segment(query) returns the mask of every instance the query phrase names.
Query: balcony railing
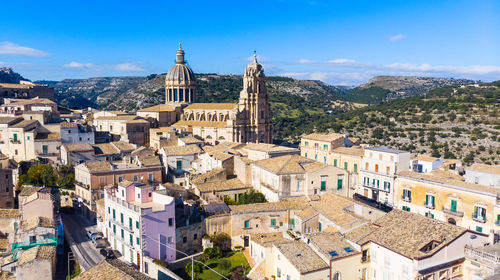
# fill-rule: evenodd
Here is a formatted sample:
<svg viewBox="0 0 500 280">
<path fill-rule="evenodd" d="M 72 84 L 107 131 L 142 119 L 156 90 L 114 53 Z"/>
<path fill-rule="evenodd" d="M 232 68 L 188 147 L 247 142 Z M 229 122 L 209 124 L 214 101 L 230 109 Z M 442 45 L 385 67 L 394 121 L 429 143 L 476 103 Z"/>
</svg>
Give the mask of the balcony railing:
<svg viewBox="0 0 500 280">
<path fill-rule="evenodd" d="M 21 144 L 21 141 L 19 140 L 10 139 L 10 142 L 14 144 Z"/>
<path fill-rule="evenodd" d="M 141 213 L 141 207 L 128 203 L 128 202 L 121 199 L 108 194 L 106 194 L 108 199 L 109 199 L 114 202 L 135 212 Z"/>
<path fill-rule="evenodd" d="M 130 226 L 123 223 L 116 218 L 109 217 L 108 220 L 109 221 L 110 221 L 127 231 L 127 232 L 131 233 L 135 232 L 133 230 L 133 227 L 130 227 Z"/>
<path fill-rule="evenodd" d="M 486 218 L 482 216 L 477 216 L 473 214 L 472 213 L 472 218 L 473 220 L 481 223 L 485 223 L 486 222 Z"/>
<path fill-rule="evenodd" d="M 464 212 L 458 211 L 455 209 L 447 208 L 443 206 L 442 209 L 443 212 L 447 214 L 456 215 L 454 216 L 462 217 L 464 216 Z"/>
<path fill-rule="evenodd" d="M 431 204 L 424 204 L 425 207 L 429 209 L 435 209 L 435 205 Z"/>
<path fill-rule="evenodd" d="M 411 197 L 406 196 L 402 196 L 402 200 L 406 202 L 411 202 Z"/>
<path fill-rule="evenodd" d="M 500 256 L 496 253 L 492 253 L 486 252 L 481 248 L 475 248 L 469 245 L 465 245 L 465 254 L 466 256 L 470 256 L 476 259 L 478 259 L 490 261 L 497 264 L 500 264 Z"/>
</svg>

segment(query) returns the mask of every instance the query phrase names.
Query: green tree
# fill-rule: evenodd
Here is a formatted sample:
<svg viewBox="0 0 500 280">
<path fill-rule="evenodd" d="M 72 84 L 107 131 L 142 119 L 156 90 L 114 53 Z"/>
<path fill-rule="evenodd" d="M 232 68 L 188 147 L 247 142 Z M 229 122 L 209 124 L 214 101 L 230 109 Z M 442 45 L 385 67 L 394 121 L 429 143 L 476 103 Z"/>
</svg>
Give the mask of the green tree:
<svg viewBox="0 0 500 280">
<path fill-rule="evenodd" d="M 185 269 L 186 273 L 191 277 L 192 270 L 194 271 L 194 275 L 195 279 L 199 279 L 199 273 L 200 275 L 203 271 L 203 265 L 199 263 L 194 262 L 194 266 L 193 267 L 192 262 L 190 262 L 186 264 Z"/>
</svg>

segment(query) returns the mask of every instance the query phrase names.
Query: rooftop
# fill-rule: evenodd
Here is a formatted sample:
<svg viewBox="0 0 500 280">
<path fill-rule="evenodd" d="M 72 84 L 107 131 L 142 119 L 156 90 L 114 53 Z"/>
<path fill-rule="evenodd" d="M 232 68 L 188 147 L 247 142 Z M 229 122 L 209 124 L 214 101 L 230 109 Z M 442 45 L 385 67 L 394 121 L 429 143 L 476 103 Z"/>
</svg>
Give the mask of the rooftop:
<svg viewBox="0 0 500 280">
<path fill-rule="evenodd" d="M 111 260 L 104 260 L 74 278 L 76 280 L 118 280 L 116 279 L 131 280 L 133 279 L 138 280 L 154 280 L 138 271 L 133 267 L 117 259 L 113 259 Z"/>
<path fill-rule="evenodd" d="M 243 149 L 259 151 L 270 153 L 284 152 L 289 151 L 289 152 L 298 151 L 298 149 L 289 147 L 272 144 L 262 143 L 249 143 L 244 146 Z"/>
<path fill-rule="evenodd" d="M 96 155 L 104 155 L 102 156 L 108 155 L 119 154 L 120 152 L 113 144 L 109 143 L 102 143 L 100 144 L 96 144 L 92 145 Z"/>
<path fill-rule="evenodd" d="M 251 188 L 251 186 L 248 186 L 244 184 L 238 178 L 234 178 L 228 180 L 216 182 L 212 182 L 196 184 L 196 188 L 201 192 L 223 191 L 227 191 L 231 190 Z"/>
<path fill-rule="evenodd" d="M 410 179 L 414 179 L 438 183 L 454 186 L 464 190 L 465 191 L 474 191 L 485 192 L 496 196 L 500 191 L 500 189 L 493 187 L 486 186 L 465 182 L 461 176 L 449 171 L 436 170 L 426 173 L 420 173 L 406 170 L 404 171 L 400 171 L 397 173 L 398 177 Z"/>
<path fill-rule="evenodd" d="M 361 157 L 364 156 L 364 150 L 363 148 L 358 146 L 347 148 L 349 147 L 340 147 L 333 149 L 333 153 L 334 152 L 342 154 L 357 156 Z"/>
<path fill-rule="evenodd" d="M 481 164 L 477 163 L 465 169 L 468 170 L 478 171 L 481 172 L 495 174 L 500 174 L 500 165 L 493 165 Z"/>
<path fill-rule="evenodd" d="M 21 117 L 0 117 L 0 124 L 11 124 L 11 123 L 23 120 Z"/>
<path fill-rule="evenodd" d="M 130 121 L 139 119 L 143 119 L 142 118 L 136 115 L 118 115 L 114 116 L 106 116 L 98 117 L 97 120 L 113 120 Z"/>
<path fill-rule="evenodd" d="M 467 229 L 436 220 L 425 217 L 421 215 L 400 210 L 395 209 L 375 221 L 375 226 L 370 227 L 366 226 L 353 230 L 351 234 L 359 239 L 357 243 L 361 245 L 371 241 L 409 258 L 415 259 L 425 257 L 432 255 L 466 232 Z M 359 230 L 367 234 L 363 237 L 355 232 Z M 433 244 L 432 248 L 424 250 L 429 244 Z"/>
<path fill-rule="evenodd" d="M 218 160 L 224 161 L 234 156 L 225 152 L 214 151 L 214 152 L 209 153 L 210 156 Z"/>
<path fill-rule="evenodd" d="M 321 133 L 314 133 L 310 134 L 302 136 L 302 139 L 312 140 L 328 142 L 331 142 L 341 138 L 344 138 L 344 135 L 336 133 L 327 133 L 329 134 Z"/>
<path fill-rule="evenodd" d="M 166 146 L 162 148 L 167 156 L 177 156 L 192 155 L 201 153 L 203 151 L 196 145 L 186 145 L 184 146 Z"/>
<path fill-rule="evenodd" d="M 23 185 L 21 192 L 20 191 L 19 196 L 29 196 L 43 189 L 42 187 L 38 187 L 30 186 L 25 185 L 24 187 Z"/>
<path fill-rule="evenodd" d="M 399 150 L 386 147 L 381 146 L 377 146 L 375 147 L 365 147 L 365 150 L 370 150 L 380 152 L 391 153 L 395 154 L 406 153 L 410 153 L 407 151 Z"/>
<path fill-rule="evenodd" d="M 19 218 L 20 213 L 19 210 L 20 209 L 0 209 L 0 218 Z"/>
<path fill-rule="evenodd" d="M 280 251 L 301 274 L 305 274 L 311 272 L 328 268 L 329 266 L 326 262 L 307 245 L 301 241 L 294 241 L 292 242 L 275 244 L 276 248 Z"/>
<path fill-rule="evenodd" d="M 312 216 L 319 213 L 312 207 L 308 207 L 294 215 L 302 220 L 303 220 Z"/>
<path fill-rule="evenodd" d="M 331 259 L 339 258 L 348 256 L 353 255 L 359 253 L 354 247 L 350 245 L 344 237 L 338 232 L 319 232 L 315 233 L 309 234 L 305 236 L 309 239 L 311 245 L 313 245 L 322 253 Z"/>
<path fill-rule="evenodd" d="M 111 142 L 112 145 L 121 152 L 130 152 L 136 149 L 136 145 L 132 144 L 122 141 L 114 141 L 116 142 Z"/>
<path fill-rule="evenodd" d="M 190 120 L 188 121 L 179 121 L 172 125 L 173 126 L 178 126 L 176 127 L 182 126 L 180 127 L 186 126 L 205 127 L 225 128 L 227 126 L 226 122 L 206 121 L 196 121 Z"/>
<path fill-rule="evenodd" d="M 275 232 L 271 233 L 267 233 L 251 234 L 250 236 L 250 240 L 264 247 L 269 247 L 273 246 L 273 244 L 292 242 L 292 240 L 284 238 L 283 233 L 281 232 Z"/>
<path fill-rule="evenodd" d="M 326 167 L 327 165 L 317 162 L 311 159 L 306 158 L 298 155 L 286 155 L 255 161 L 253 164 L 264 168 L 276 174 L 301 173 L 309 172 L 317 170 Z"/>
<path fill-rule="evenodd" d="M 22 120 L 22 121 L 11 126 L 13 128 L 26 128 L 30 126 L 36 125 L 39 122 L 36 120 Z"/>
<path fill-rule="evenodd" d="M 33 217 L 27 220 L 22 222 L 21 227 L 24 231 L 29 231 L 39 227 L 48 228 L 53 228 L 55 225 L 54 220 L 51 218 L 36 216 L 38 217 Z"/>
<path fill-rule="evenodd" d="M 138 112 L 163 112 L 174 111 L 175 109 L 173 106 L 165 104 L 161 104 L 157 105 L 145 108 L 138 110 Z"/>
<path fill-rule="evenodd" d="M 223 152 L 228 151 L 232 149 L 235 149 L 246 146 L 244 145 L 246 144 L 231 142 L 223 142 L 213 146 L 209 146 L 207 145 L 203 147 L 204 151 L 208 153 L 216 151 Z"/>
<path fill-rule="evenodd" d="M 83 163 L 87 168 L 90 171 L 88 172 L 105 171 L 112 170 L 112 167 L 110 163 L 106 161 L 88 161 L 84 163 Z"/>
<path fill-rule="evenodd" d="M 77 128 L 78 126 L 78 124 L 69 122 L 61 122 L 60 124 L 60 128 Z"/>
<path fill-rule="evenodd" d="M 204 173 L 197 177 L 191 180 L 191 182 L 195 184 L 204 183 L 208 181 L 209 181 L 210 178 L 215 176 L 221 173 L 223 173 L 226 171 L 222 168 L 216 168 Z"/>
<path fill-rule="evenodd" d="M 196 138 L 194 137 L 183 137 L 185 138 L 180 138 L 177 140 L 181 141 L 186 144 L 191 144 L 204 143 L 204 141 Z"/>
<path fill-rule="evenodd" d="M 343 197 L 339 195 L 327 193 L 322 195 L 319 200 L 311 202 L 312 208 L 324 216 L 335 224 L 343 230 L 347 230 L 357 226 L 359 226 L 367 222 L 367 220 L 360 216 L 356 215 L 347 209 L 347 207 L 357 203 L 350 199 Z"/>
<path fill-rule="evenodd" d="M 18 259 L 18 266 L 21 266 L 34 260 L 50 260 L 54 258 L 55 257 L 56 247 L 54 246 L 37 246 L 31 248 L 27 250 L 22 250 Z"/>
<path fill-rule="evenodd" d="M 138 156 L 138 159 L 141 164 L 145 167 L 151 167 L 160 166 L 162 165 L 160 160 L 158 156 L 154 155 L 145 155 L 143 156 Z"/>
<path fill-rule="evenodd" d="M 94 149 L 91 144 L 85 143 L 75 143 L 73 144 L 63 144 L 63 147 L 64 145 L 66 151 L 71 152 L 91 151 L 94 151 Z"/>
<path fill-rule="evenodd" d="M 239 105 L 236 103 L 193 103 L 186 107 L 184 110 L 195 109 L 201 109 L 220 110 L 230 110 L 234 109 Z"/>
<path fill-rule="evenodd" d="M 430 155 L 418 155 L 416 158 L 416 160 L 421 161 L 433 162 L 437 160 L 439 158 L 428 156 Z"/>
<path fill-rule="evenodd" d="M 10 99 L 10 102 L 5 104 L 6 105 L 24 105 L 43 104 L 56 104 L 55 102 L 49 99 L 43 98 L 32 98 L 30 99 Z"/>
<path fill-rule="evenodd" d="M 234 214 L 240 214 L 262 212 L 284 211 L 289 210 L 302 210 L 308 207 L 308 202 L 306 197 L 294 197 L 292 198 L 283 198 L 278 202 L 273 202 L 259 203 L 239 205 L 230 205 L 231 213 Z"/>
</svg>

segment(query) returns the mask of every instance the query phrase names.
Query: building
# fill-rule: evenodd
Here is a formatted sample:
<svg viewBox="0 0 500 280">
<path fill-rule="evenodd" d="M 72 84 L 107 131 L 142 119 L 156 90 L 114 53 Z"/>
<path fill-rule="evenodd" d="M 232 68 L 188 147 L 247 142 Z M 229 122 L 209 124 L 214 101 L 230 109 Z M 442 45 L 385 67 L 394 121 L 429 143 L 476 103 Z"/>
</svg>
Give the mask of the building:
<svg viewBox="0 0 500 280">
<path fill-rule="evenodd" d="M 17 262 L 16 275 L 16 279 L 25 280 L 32 279 L 49 280 L 54 279 L 56 268 L 56 246 L 41 246 L 39 245 L 26 250 L 21 250 L 18 257 Z"/>
<path fill-rule="evenodd" d="M 60 114 L 58 110 L 57 105 L 54 101 L 44 98 L 40 98 L 36 98 L 28 99 L 3 99 L 4 104 L 0 105 L 0 114 L 6 116 L 22 116 L 28 120 L 33 120 L 33 117 L 38 118 L 36 115 L 40 113 L 46 112 L 46 115 L 42 115 L 40 120 L 49 121 L 56 120 L 59 118 Z"/>
<path fill-rule="evenodd" d="M 87 270 L 83 272 L 74 278 L 76 280 L 114 280 L 118 279 L 129 280 L 151 280 L 156 279 L 149 277 L 122 261 L 117 259 L 112 259 L 108 260 L 104 260 Z M 176 277 L 171 279 L 177 279 Z M 144 272 L 147 274 L 149 272 Z M 161 274 L 157 274 L 158 276 Z"/>
<path fill-rule="evenodd" d="M 176 112 L 180 108 L 180 120 L 172 126 L 182 129 L 202 138 L 206 143 L 215 144 L 227 141 L 244 143 L 248 142 L 255 143 L 272 143 L 272 126 L 268 95 L 266 89 L 264 71 L 254 55 L 254 60 L 246 67 L 243 79 L 243 89 L 240 93 L 239 103 L 194 103 L 197 98 L 197 82 L 194 74 L 190 67 L 186 65 L 184 58 L 184 51 L 179 47 L 176 56 L 176 63 L 168 72 L 165 80 L 166 104 L 172 106 Z"/>
<path fill-rule="evenodd" d="M 463 279 L 484 280 L 494 280 L 500 278 L 500 243 L 497 243 L 480 246 L 475 246 L 465 245 L 465 257 L 463 273 L 464 277 Z"/>
<path fill-rule="evenodd" d="M 493 187 L 480 185 L 463 181 L 462 177 L 450 171 L 445 171 L 437 170 L 427 173 L 420 173 L 406 170 L 398 172 L 395 187 L 396 201 L 395 205 L 397 208 L 463 227 L 472 231 L 481 232 L 490 236 L 492 242 L 500 231 L 500 221 L 499 223 L 500 208 L 498 205 L 498 196 L 500 193 L 500 189 Z"/>
<path fill-rule="evenodd" d="M 156 125 L 152 127 L 165 127 L 170 125 L 180 120 L 179 119 L 181 107 L 177 107 L 166 104 L 161 104 L 146 108 L 138 110 L 136 114 L 141 117 L 155 124 Z"/>
<path fill-rule="evenodd" d="M 472 232 L 460 227 L 416 214 L 395 209 L 371 224 L 366 224 L 351 231 L 344 236 L 362 252 L 360 262 L 360 269 L 367 269 L 367 275 L 364 279 L 461 279 L 463 275 L 464 249 L 466 244 L 477 246 L 481 245 L 487 240 L 486 236 Z"/>
<path fill-rule="evenodd" d="M 349 178 L 347 171 L 328 165 L 297 155 L 287 155 L 255 161 L 251 164 L 252 180 L 252 186 L 257 190 L 263 193 L 269 201 L 278 201 L 280 198 L 298 196 L 309 196 L 323 193 L 324 192 L 338 193 L 345 196 L 349 196 L 348 188 Z"/>
<path fill-rule="evenodd" d="M 273 255 L 276 268 L 276 276 L 281 279 L 300 279 L 298 280 L 307 279 L 334 279 L 329 277 L 329 264 L 324 260 L 306 244 L 302 240 L 285 243 L 280 243 L 273 245 L 276 249 Z"/>
<path fill-rule="evenodd" d="M 242 194 L 252 189 L 252 187 L 243 183 L 237 178 L 233 178 L 231 179 L 226 179 L 219 181 L 214 181 L 203 183 L 193 183 L 194 192 L 204 203 L 208 204 L 217 203 L 223 203 L 226 197 L 236 202 L 240 200 Z"/>
<path fill-rule="evenodd" d="M 144 273 L 143 257 L 145 256 L 167 262 L 176 260 L 175 201 L 173 197 L 167 195 L 164 190 L 155 190 L 153 186 L 137 183 L 130 182 L 125 180 L 118 183 L 118 186 L 107 189 L 105 193 L 105 219 L 106 229 L 104 234 L 108 239 L 113 249 L 118 250 L 125 259 L 138 266 L 140 271 Z"/>
<path fill-rule="evenodd" d="M 384 205 L 391 207 L 394 205 L 394 184 L 396 173 L 400 171 L 409 170 L 410 168 L 410 153 L 406 151 L 397 150 L 385 147 L 368 147 L 364 149 L 364 154 L 363 163 L 361 168 L 359 177 L 362 178 L 363 182 L 362 186 L 357 189 L 358 194 Z"/>
<path fill-rule="evenodd" d="M 39 97 L 40 98 L 46 98 L 54 101 L 54 89 L 48 86 L 36 84 L 28 81 L 20 81 L 20 84 L 6 83 L 0 83 L 0 96 L 2 96 L 2 100 L 4 98 L 10 98 L 23 99 Z"/>
<path fill-rule="evenodd" d="M 466 182 L 487 186 L 496 187 L 500 187 L 500 165 L 494 165 L 478 164 L 476 163 L 469 167 L 465 168 L 465 178 Z"/>
<path fill-rule="evenodd" d="M 35 120 L 32 121 L 28 120 L 22 120 L 19 122 L 11 123 L 6 130 L 7 132 L 7 136 L 3 142 L 2 148 L 1 152 L 6 155 L 18 162 L 21 161 L 27 161 L 36 158 L 35 147 L 35 143 L 36 131 L 39 126 L 39 122 Z"/>
<path fill-rule="evenodd" d="M 62 164 L 75 166 L 82 163 L 86 161 L 94 161 L 96 160 L 94 148 L 88 143 L 76 143 L 74 144 L 63 144 L 60 149 L 61 156 L 60 156 Z"/>
<path fill-rule="evenodd" d="M 60 135 L 62 144 L 85 143 L 91 144 L 95 144 L 95 139 L 94 132 L 91 126 L 68 122 L 62 122 L 60 125 Z"/>
<path fill-rule="evenodd" d="M 16 179 L 18 175 L 18 168 L 17 163 L 13 160 L 9 159 L 6 155 L 0 153 L 0 187 L 1 185 L 0 192 L 0 208 L 14 208 L 14 186 L 16 182 Z"/>
<path fill-rule="evenodd" d="M 108 132 L 111 136 L 111 141 L 123 141 L 141 146 L 145 146 L 149 144 L 149 132 L 150 124 L 147 120 L 135 115 L 125 115 L 119 114 L 115 116 L 100 116 L 94 118 L 93 123 L 97 132 Z"/>
<path fill-rule="evenodd" d="M 160 155 L 167 174 L 167 180 L 174 183 L 178 184 L 182 186 L 186 186 L 188 181 L 186 177 L 192 170 L 192 164 L 198 157 L 198 155 L 203 152 L 198 145 L 186 145 L 182 146 L 166 146 L 160 149 Z"/>
<path fill-rule="evenodd" d="M 336 133 L 323 134 L 321 133 L 314 133 L 302 136 L 300 145 L 301 155 L 307 158 L 313 159 L 317 161 L 321 162 L 325 164 L 334 165 L 334 161 L 331 153 L 335 148 L 349 146 L 349 142 L 348 138 L 344 135 Z"/>
<path fill-rule="evenodd" d="M 415 172 L 425 173 L 430 172 L 439 168 L 444 164 L 444 160 L 438 158 L 425 155 L 419 155 L 414 159 L 412 161 L 412 166 L 411 170 Z"/>
</svg>

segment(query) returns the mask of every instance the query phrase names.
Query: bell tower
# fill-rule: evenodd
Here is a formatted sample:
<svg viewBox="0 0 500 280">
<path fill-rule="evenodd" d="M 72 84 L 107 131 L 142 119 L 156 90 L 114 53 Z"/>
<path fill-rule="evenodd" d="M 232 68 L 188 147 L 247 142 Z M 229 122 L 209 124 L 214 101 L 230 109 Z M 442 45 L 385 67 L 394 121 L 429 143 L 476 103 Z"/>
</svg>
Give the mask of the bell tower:
<svg viewBox="0 0 500 280">
<path fill-rule="evenodd" d="M 270 110 L 269 98 L 267 93 L 266 84 L 266 79 L 262 65 L 258 63 L 256 54 L 254 51 L 253 61 L 246 67 L 243 78 L 243 88 L 240 93 L 239 104 L 239 120 L 238 124 L 239 130 L 239 140 L 243 143 L 249 142 L 254 143 L 272 143 L 272 118 Z"/>
</svg>

